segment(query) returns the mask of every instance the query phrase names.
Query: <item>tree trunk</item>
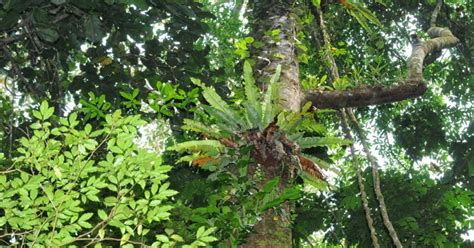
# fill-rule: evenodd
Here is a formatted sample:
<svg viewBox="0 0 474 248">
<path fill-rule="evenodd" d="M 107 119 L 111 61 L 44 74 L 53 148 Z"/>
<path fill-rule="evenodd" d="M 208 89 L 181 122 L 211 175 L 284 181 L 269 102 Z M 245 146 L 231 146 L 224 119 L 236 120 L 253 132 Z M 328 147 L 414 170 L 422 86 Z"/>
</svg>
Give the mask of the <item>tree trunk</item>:
<svg viewBox="0 0 474 248">
<path fill-rule="evenodd" d="M 253 25 L 255 41 L 263 42 L 264 46 L 253 53 L 256 60 L 256 75 L 257 81 L 260 87 L 265 90 L 270 77 L 274 74 L 278 65 L 282 65 L 279 88 L 279 103 L 282 109 L 295 112 L 300 110 L 302 96 L 300 87 L 299 76 L 299 68 L 295 53 L 294 38 L 296 34 L 296 24 L 290 14 L 293 1 L 287 0 L 272 1 L 270 0 L 256 0 L 253 5 L 254 20 Z M 284 203 L 277 213 L 274 209 L 269 209 L 261 216 L 261 220 L 254 226 L 254 230 L 247 238 L 245 244 L 240 247 L 256 248 L 260 247 L 264 248 L 273 247 L 277 247 L 282 248 L 291 247 L 292 240 L 291 221 L 291 205 L 288 203 Z M 263 178 L 259 185 L 265 185 L 268 181 L 276 176 L 280 176 L 280 183 L 279 187 L 282 191 L 286 186 L 289 178 L 288 174 L 280 161 L 268 160 L 260 162 Z"/>
</svg>

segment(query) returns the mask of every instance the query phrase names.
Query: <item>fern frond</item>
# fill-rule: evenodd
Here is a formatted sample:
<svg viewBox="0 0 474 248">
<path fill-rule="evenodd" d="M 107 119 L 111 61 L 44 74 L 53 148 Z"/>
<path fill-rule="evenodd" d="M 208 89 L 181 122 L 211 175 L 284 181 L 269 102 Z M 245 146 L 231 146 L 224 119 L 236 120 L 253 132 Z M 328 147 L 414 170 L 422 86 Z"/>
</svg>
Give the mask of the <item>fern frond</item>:
<svg viewBox="0 0 474 248">
<path fill-rule="evenodd" d="M 300 112 L 293 113 L 291 112 L 287 113 L 283 112 L 278 116 L 278 120 L 277 123 L 280 128 L 288 133 L 290 133 L 293 129 L 297 127 L 302 120 L 304 116 L 313 104 L 309 102 L 305 104 Z"/>
<path fill-rule="evenodd" d="M 232 120 L 231 122 L 235 124 L 236 123 L 242 127 L 242 128 L 246 128 L 246 123 L 242 120 L 241 116 L 228 105 L 217 93 L 213 88 L 210 88 L 205 86 L 201 86 L 203 89 L 203 95 L 206 100 L 210 105 L 213 108 L 218 111 L 210 111 L 213 112 L 218 112 L 219 115 L 224 116 L 228 120 Z"/>
<path fill-rule="evenodd" d="M 210 106 L 203 105 L 204 110 L 212 117 L 216 119 L 216 123 L 219 127 L 223 127 L 223 131 L 224 130 L 231 132 L 237 132 L 241 129 L 242 123 L 243 122 L 240 116 L 237 115 L 236 117 L 231 116 L 228 112 L 224 112 L 218 109 L 214 108 Z M 219 125 L 222 124 L 224 125 Z"/>
<path fill-rule="evenodd" d="M 301 154 L 306 158 L 312 161 L 319 166 L 324 169 L 330 169 L 330 164 L 321 159 L 311 155 L 302 153 L 304 154 Z"/>
<path fill-rule="evenodd" d="M 179 143 L 167 149 L 171 151 L 182 152 L 204 152 L 209 153 L 216 154 L 224 150 L 225 147 L 217 140 L 198 140 L 196 141 L 188 141 L 180 143 Z"/>
<path fill-rule="evenodd" d="M 244 114 L 249 127 L 250 128 L 256 128 L 263 129 L 263 126 L 260 117 L 261 115 L 256 108 L 256 106 L 247 101 L 243 103 L 244 109 Z"/>
<path fill-rule="evenodd" d="M 351 141 L 349 140 L 336 137 L 302 137 L 295 141 L 299 144 L 300 148 L 304 149 L 314 147 L 324 146 L 333 145 L 347 145 L 351 144 Z"/>
<path fill-rule="evenodd" d="M 260 106 L 259 103 L 259 91 L 256 85 L 255 81 L 253 77 L 253 72 L 250 64 L 247 60 L 244 63 L 244 82 L 246 98 L 247 98 L 248 102 L 254 106 Z"/>
<path fill-rule="evenodd" d="M 314 187 L 323 191 L 327 191 L 328 187 L 328 183 L 324 181 L 319 179 L 312 176 L 308 173 L 303 171 L 300 171 L 299 175 L 304 181 L 306 183 Z"/>
<path fill-rule="evenodd" d="M 185 130 L 193 131 L 198 133 L 202 133 L 215 138 L 218 138 L 222 136 L 217 128 L 210 126 L 208 126 L 200 122 L 194 120 L 188 119 L 184 119 L 184 124 L 181 128 Z"/>
</svg>

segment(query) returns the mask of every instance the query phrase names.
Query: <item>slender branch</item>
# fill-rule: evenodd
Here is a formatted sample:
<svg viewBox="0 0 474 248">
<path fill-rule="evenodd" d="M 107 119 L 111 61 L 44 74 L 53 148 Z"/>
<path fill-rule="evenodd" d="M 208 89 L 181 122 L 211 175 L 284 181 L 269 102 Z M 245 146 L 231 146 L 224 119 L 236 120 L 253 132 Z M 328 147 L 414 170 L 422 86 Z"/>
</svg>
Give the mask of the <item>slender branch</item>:
<svg viewBox="0 0 474 248">
<path fill-rule="evenodd" d="M 436 25 L 436 20 L 439 13 L 440 12 L 443 1 L 444 0 L 438 0 L 437 3 L 437 4 L 433 12 L 432 13 L 430 23 L 430 27 L 435 27 Z"/>
<path fill-rule="evenodd" d="M 372 154 L 369 148 L 369 144 L 367 143 L 367 139 L 353 112 L 350 109 L 346 111 L 350 118 L 356 133 L 358 135 L 363 147 L 364 152 L 365 152 L 370 163 L 371 163 L 373 180 L 374 184 L 374 189 L 377 199 L 379 202 L 380 210 L 385 227 L 388 229 L 390 237 L 391 237 L 394 244 L 397 248 L 403 247 L 393 226 L 389 218 L 388 213 L 384 199 L 384 197 L 382 193 L 381 188 L 380 178 L 378 170 L 378 163 L 376 159 Z"/>
<path fill-rule="evenodd" d="M 371 215 L 371 210 L 368 203 L 368 199 L 367 194 L 365 190 L 364 179 L 362 175 L 357 156 L 355 150 L 354 144 L 352 142 L 350 145 L 350 150 L 353 163 L 356 174 L 359 187 L 359 190 L 361 194 L 361 198 L 365 215 L 367 222 L 368 227 L 370 230 L 373 247 L 378 248 L 380 247 L 377 236 L 374 226 L 374 222 Z M 340 113 L 342 125 L 342 128 L 345 134 L 347 140 L 354 140 L 349 129 L 347 122 L 347 115 L 343 109 Z"/>
<path fill-rule="evenodd" d="M 326 60 L 328 72 L 333 83 L 339 78 L 339 75 L 337 65 L 333 56 L 330 49 L 331 45 L 331 40 L 325 24 L 325 19 L 324 21 L 323 13 L 316 7 L 312 4 L 311 4 L 313 12 L 313 14 L 316 14 L 315 17 L 318 18 L 318 23 L 320 27 L 320 30 L 322 35 L 324 52 L 324 59 Z"/>
<path fill-rule="evenodd" d="M 150 247 L 146 244 L 141 242 L 135 241 L 127 240 L 116 238 L 104 237 L 104 238 L 100 240 L 105 241 L 112 241 L 128 243 L 136 245 L 140 245 L 142 247 Z M 79 241 L 92 241 L 99 242 L 96 240 L 93 239 L 95 238 L 84 238 L 86 237 L 78 239 L 76 240 Z"/>
</svg>

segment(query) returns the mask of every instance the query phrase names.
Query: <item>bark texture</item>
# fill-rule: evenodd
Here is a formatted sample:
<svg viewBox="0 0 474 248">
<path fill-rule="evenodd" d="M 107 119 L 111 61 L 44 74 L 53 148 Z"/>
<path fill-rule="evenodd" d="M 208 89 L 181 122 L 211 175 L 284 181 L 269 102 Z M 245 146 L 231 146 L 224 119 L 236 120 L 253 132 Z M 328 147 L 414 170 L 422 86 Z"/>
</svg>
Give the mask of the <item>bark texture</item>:
<svg viewBox="0 0 474 248">
<path fill-rule="evenodd" d="M 254 40 L 263 42 L 264 46 L 261 49 L 253 51 L 256 59 L 256 75 L 257 81 L 260 87 L 265 90 L 270 78 L 275 72 L 278 65 L 281 65 L 281 73 L 279 83 L 279 103 L 282 109 L 295 112 L 300 110 L 302 97 L 299 79 L 299 67 L 296 58 L 294 40 L 293 40 L 296 35 L 296 24 L 290 13 L 294 1 L 288 0 L 255 0 L 253 4 L 254 24 L 253 22 L 254 36 Z M 255 225 L 252 233 L 250 233 L 245 242 L 241 247 L 256 248 L 262 248 L 275 247 L 284 248 L 291 247 L 292 240 L 291 221 L 291 207 L 289 203 L 284 203 L 277 214 L 274 209 L 269 209 L 261 216 L 261 220 Z M 284 189 L 289 179 L 289 174 L 281 161 L 277 159 L 262 159 L 257 157 L 254 159 L 259 162 L 263 177 L 262 181 L 257 184 L 263 186 L 271 179 L 277 176 L 280 176 L 280 190 Z"/>
<path fill-rule="evenodd" d="M 279 90 L 280 96 L 280 105 L 285 110 L 296 112 L 300 110 L 302 96 L 299 78 L 299 67 L 295 52 L 296 22 L 292 17 L 290 11 L 294 1 L 290 0 L 260 0 L 254 2 L 254 39 L 264 43 L 264 47 L 256 52 L 258 74 L 257 79 L 261 87 L 265 89 L 265 85 L 274 73 L 277 65 L 281 65 L 282 69 L 280 79 L 280 86 Z"/>
<path fill-rule="evenodd" d="M 378 86 L 374 87 L 358 88 L 342 91 L 327 91 L 315 90 L 306 92 L 304 102 L 311 101 L 314 107 L 321 108 L 329 108 L 336 109 L 346 107 L 358 107 L 390 103 L 420 96 L 426 91 L 427 87 L 423 79 L 423 63 L 427 54 L 451 47 L 457 44 L 459 41 L 448 28 L 432 27 L 427 31 L 431 39 L 423 42 L 419 40 L 416 36 L 412 36 L 412 53 L 407 62 L 408 71 L 408 75 L 406 80 L 396 85 L 388 87 Z"/>
</svg>

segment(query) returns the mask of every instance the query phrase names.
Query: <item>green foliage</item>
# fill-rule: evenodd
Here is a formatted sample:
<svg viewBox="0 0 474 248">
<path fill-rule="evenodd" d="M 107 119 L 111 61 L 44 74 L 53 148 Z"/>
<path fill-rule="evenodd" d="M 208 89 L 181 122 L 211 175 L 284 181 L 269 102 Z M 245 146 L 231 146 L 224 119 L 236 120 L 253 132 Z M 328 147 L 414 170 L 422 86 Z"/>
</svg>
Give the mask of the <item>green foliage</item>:
<svg viewBox="0 0 474 248">
<path fill-rule="evenodd" d="M 30 125 L 33 132 L 31 137 L 24 137 L 19 140 L 18 157 L 14 157 L 12 165 L 0 175 L 0 197 L 2 201 L 0 208 L 3 214 L 0 218 L 0 228 L 7 238 L 1 240 L 4 244 L 36 246 L 42 247 L 53 246 L 117 244 L 128 246 L 135 244 L 147 244 L 153 247 L 171 247 L 184 242 L 183 238 L 169 230 L 164 235 L 156 225 L 168 220 L 173 207 L 170 198 L 178 193 L 170 189 L 166 180 L 171 167 L 163 164 L 160 156 L 137 147 L 133 141 L 137 136 L 137 127 L 145 123 L 137 116 L 122 116 L 120 111 L 105 115 L 103 125 L 94 129 L 87 123 L 82 129 L 75 113 L 70 114 L 68 118 L 60 118 L 60 125 L 55 125 L 50 121 L 55 110 L 44 101 L 37 111 L 32 112 L 37 121 Z M 211 234 L 216 228 L 206 229 L 202 228 L 198 230 L 196 241 L 186 247 L 195 247 L 204 246 L 216 240 Z"/>
<path fill-rule="evenodd" d="M 159 117 L 168 117 L 179 116 L 181 112 L 185 112 L 187 111 L 192 112 L 194 108 L 194 104 L 198 102 L 199 93 L 199 88 L 195 88 L 191 90 L 187 91 L 179 87 L 179 84 L 165 83 L 157 80 L 154 90 L 148 94 L 147 99 L 147 103 L 152 110 L 154 110 Z M 179 109 L 179 112 L 175 111 Z"/>
<path fill-rule="evenodd" d="M 295 247 L 370 247 L 371 243 L 354 176 L 353 166 L 342 149 L 349 143 L 337 137 L 341 125 L 334 111 L 312 109 L 306 104 L 300 113 L 280 113 L 271 89 L 261 94 L 255 85 L 252 66 L 264 61 L 252 56 L 253 51 L 268 50 L 250 25 L 260 22 L 256 6 L 266 10 L 275 1 L 231 1 L 69 0 L 34 1 L 30 0 L 5 0 L 0 2 L 0 175 L 2 245 L 31 246 L 58 246 L 59 242 L 71 242 L 68 246 L 83 247 L 95 239 L 97 247 L 153 245 L 163 247 L 199 246 L 216 238 L 213 247 L 228 247 L 241 244 L 266 207 L 279 212 L 278 204 L 287 200 L 296 206 L 293 227 Z M 365 124 L 374 150 L 382 156 L 382 187 L 392 220 L 404 246 L 431 247 L 467 247 L 472 244 L 461 237 L 472 224 L 472 209 L 474 126 L 472 120 L 473 50 L 474 5 L 468 1 L 444 0 L 436 25 L 449 28 L 460 40 L 459 46 L 423 69 L 429 90 L 422 98 L 388 105 L 357 109 L 358 118 Z M 392 85 L 404 77 L 409 33 L 427 30 L 436 1 L 325 1 L 297 1 L 291 8 L 291 17 L 297 21 L 297 33 L 287 36 L 294 46 L 299 65 L 300 81 L 304 89 L 340 90 L 371 85 Z M 261 132 L 276 120 L 277 133 L 298 142 L 303 156 L 328 171 L 331 191 L 314 193 L 311 187 L 292 186 L 278 191 L 274 179 L 260 193 L 256 184 L 260 171 L 250 181 L 247 175 L 255 146 L 245 142 L 238 136 L 250 132 Z M 189 155 L 166 152 L 162 155 L 144 151 L 129 142 L 137 137 L 134 116 L 139 113 L 151 123 L 163 123 L 150 133 L 165 133 L 165 140 L 176 140 L 180 152 L 193 152 Z M 334 45 L 318 46 L 319 31 L 309 4 L 320 7 Z M 114 208 L 109 201 L 120 191 L 130 190 L 119 210 L 126 209 L 118 217 L 125 228 L 107 219 Z M 334 56 L 341 79 L 331 83 L 323 58 L 326 52 Z M 147 220 L 146 212 L 164 206 L 174 207 L 165 210 L 170 220 Z M 391 244 L 378 215 L 373 215 L 383 248 Z M 283 27 L 271 27 L 265 34 L 270 42 L 282 42 Z M 371 209 L 378 213 L 370 177 L 366 171 L 365 180 Z M 304 182 L 319 188 L 320 183 L 301 171 L 295 185 Z M 154 201 L 162 186 L 164 190 L 177 190 L 181 193 Z M 190 77 L 213 83 L 202 88 L 190 83 Z M 118 177 L 121 170 L 131 183 L 122 188 Z M 155 187 L 152 167 L 163 171 Z M 211 100 L 202 108 L 200 90 Z M 180 165 L 180 161 L 201 165 L 201 169 Z M 283 58 L 279 52 L 273 52 L 266 59 Z M 42 103 L 42 99 L 49 99 L 55 110 Z M 91 240 L 71 240 L 66 234 L 76 239 L 80 235 Z M 71 112 L 71 116 L 61 119 L 58 115 Z M 112 117 L 118 108 L 122 117 Z M 172 170 L 163 164 L 176 164 Z M 102 222 L 104 227 L 93 228 Z"/>
<path fill-rule="evenodd" d="M 369 33 L 373 33 L 373 31 L 370 27 L 368 22 L 375 25 L 379 27 L 380 27 L 384 26 L 382 24 L 372 12 L 360 3 L 356 1 L 346 0 L 343 2 L 345 6 L 348 13 L 355 18 L 362 27 Z"/>
<path fill-rule="evenodd" d="M 217 128 L 209 129 L 206 125 L 189 120 L 185 120 L 186 125 L 183 126 L 184 129 L 189 130 L 202 132 L 203 130 L 206 135 L 210 134 L 217 135 L 216 138 L 237 134 L 247 130 L 254 129 L 262 130 L 270 124 L 275 118 L 278 112 L 278 81 L 282 66 L 278 66 L 275 73 L 271 79 L 266 93 L 261 94 L 255 84 L 250 64 L 247 60 L 244 64 L 244 81 L 246 98 L 241 105 L 234 107 L 229 106 L 214 89 L 206 86 L 200 80 L 193 78 L 193 83 L 199 86 L 203 89 L 203 96 L 210 106 L 203 105 L 202 107 L 211 118 L 215 119 Z"/>
<path fill-rule="evenodd" d="M 302 149 L 320 146 L 335 145 L 347 145 L 351 143 L 351 141 L 349 140 L 339 138 L 335 137 L 301 137 L 296 140 Z"/>
<path fill-rule="evenodd" d="M 7 68 L 1 72 L 18 81 L 18 90 L 28 94 L 36 100 L 52 97 L 53 103 L 64 103 L 62 97 L 70 93 L 77 101 L 91 92 L 98 96 L 105 94 L 114 105 L 119 106 L 121 102 L 120 91 L 127 92 L 137 89 L 143 93 L 147 88 L 146 81 L 152 84 L 158 80 L 177 83 L 188 82 L 190 76 L 203 77 L 210 74 L 209 67 L 202 59 L 206 57 L 208 50 L 207 44 L 202 43 L 199 49 L 195 46 L 196 41 L 201 39 L 208 28 L 204 21 L 213 16 L 203 8 L 202 4 L 191 0 L 155 3 L 147 0 L 121 1 L 116 0 L 96 1 L 85 0 L 71 1 L 62 0 L 46 1 L 25 1 L 9 0 L 0 3 L 0 31 L 5 33 L 0 40 L 5 49 L 0 57 L 0 65 L 2 69 Z M 167 39 L 158 38 L 166 32 Z M 18 68 L 21 72 L 17 72 L 13 67 Z M 175 42 L 179 42 L 180 46 L 175 46 Z M 26 47 L 21 43 L 30 44 Z"/>
<path fill-rule="evenodd" d="M 235 42 L 234 44 L 235 48 L 234 53 L 238 55 L 239 55 L 241 60 L 246 59 L 250 56 L 249 50 L 248 47 L 250 45 L 254 42 L 254 39 L 251 37 L 246 37 L 242 39 Z"/>
<path fill-rule="evenodd" d="M 224 149 L 224 147 L 219 141 L 215 140 L 200 140 L 196 141 L 189 141 L 180 143 L 168 148 L 169 150 L 174 151 L 180 152 L 189 151 L 199 151 L 216 154 Z"/>
<path fill-rule="evenodd" d="M 427 170 L 411 173 L 411 178 L 407 178 L 406 174 L 393 171 L 388 171 L 382 174 L 381 180 L 386 203 L 390 208 L 390 218 L 396 229 L 401 242 L 405 245 L 421 245 L 425 247 L 455 247 L 462 242 L 461 233 L 466 233 L 471 224 L 467 217 L 472 215 L 472 192 L 457 186 L 451 186 L 439 180 L 431 179 Z M 370 233 L 367 227 L 361 202 L 357 195 L 358 185 L 355 181 L 340 188 L 334 192 L 334 198 L 328 199 L 329 203 L 321 199 L 313 203 L 309 200 L 304 202 L 315 207 L 304 206 L 300 211 L 302 216 L 297 221 L 301 221 L 301 225 L 308 225 L 319 216 L 330 215 L 334 216 L 332 224 L 340 226 L 326 234 L 331 244 L 338 244 L 342 236 L 346 237 L 348 246 L 357 244 L 361 247 L 371 246 Z M 392 244 L 387 232 L 378 231 L 381 248 Z M 378 209 L 373 192 L 369 191 L 369 204 L 372 209 Z M 379 215 L 375 215 L 375 229 L 383 230 L 382 221 Z M 365 170 L 364 175 L 366 182 L 372 182 L 370 170 Z M 318 221 L 318 226 L 329 225 Z M 316 215 L 312 217 L 308 216 L 311 212 Z"/>
<path fill-rule="evenodd" d="M 84 114 L 85 121 L 95 119 L 97 120 L 104 119 L 106 114 L 110 112 L 111 110 L 111 103 L 110 103 L 106 101 L 106 96 L 104 95 L 99 96 L 101 97 L 97 97 L 93 92 L 89 92 L 88 94 L 89 96 L 89 100 L 81 99 L 79 103 L 83 106 L 82 107 L 80 111 Z"/>
</svg>

